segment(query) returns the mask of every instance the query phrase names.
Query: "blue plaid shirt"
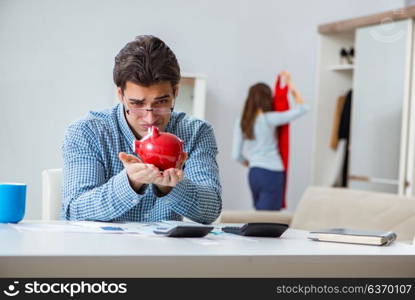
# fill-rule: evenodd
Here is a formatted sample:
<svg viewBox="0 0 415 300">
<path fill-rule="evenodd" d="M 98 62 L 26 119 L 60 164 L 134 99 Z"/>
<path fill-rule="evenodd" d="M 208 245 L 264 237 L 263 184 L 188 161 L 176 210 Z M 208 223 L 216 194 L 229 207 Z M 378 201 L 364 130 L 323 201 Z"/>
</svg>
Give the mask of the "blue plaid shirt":
<svg viewBox="0 0 415 300">
<path fill-rule="evenodd" d="M 216 161 L 217 147 L 212 126 L 205 122 L 185 115 L 185 113 L 173 113 L 165 131 L 176 135 L 184 141 L 184 148 L 189 156 L 184 167 L 184 179 L 180 182 L 165 196 L 158 197 L 153 185 L 148 185 L 142 194 L 136 193 L 130 186 L 126 171 L 118 157 L 119 152 L 133 153 L 132 145 L 135 138 L 126 121 L 122 104 L 119 104 L 110 109 L 99 112 L 91 112 L 86 118 L 71 124 L 67 130 L 62 148 L 64 164 L 63 173 L 63 193 L 62 218 L 69 220 L 128 221 L 148 222 L 166 220 L 182 220 L 183 216 L 200 223 L 211 223 L 220 215 L 222 205 L 218 166 Z"/>
</svg>

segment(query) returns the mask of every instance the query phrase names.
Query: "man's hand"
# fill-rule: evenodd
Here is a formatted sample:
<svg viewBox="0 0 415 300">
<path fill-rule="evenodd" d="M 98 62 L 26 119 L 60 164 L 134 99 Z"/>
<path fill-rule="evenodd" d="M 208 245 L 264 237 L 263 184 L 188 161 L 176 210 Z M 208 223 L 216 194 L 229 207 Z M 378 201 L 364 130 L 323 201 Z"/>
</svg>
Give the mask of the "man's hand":
<svg viewBox="0 0 415 300">
<path fill-rule="evenodd" d="M 165 195 L 169 193 L 173 187 L 177 185 L 184 178 L 183 170 L 183 166 L 188 157 L 186 152 L 179 164 L 179 169 L 172 168 L 165 170 L 161 173 L 158 168 L 151 164 L 144 164 L 140 159 L 133 155 L 130 155 L 124 152 L 119 152 L 119 158 L 122 162 L 127 173 L 131 187 L 137 192 L 143 184 L 149 184 L 153 183 L 162 194 Z"/>
<path fill-rule="evenodd" d="M 171 190 L 174 187 L 181 181 L 182 181 L 184 177 L 183 166 L 188 157 L 187 153 L 186 152 L 180 163 L 178 168 L 171 168 L 163 171 L 162 176 L 155 179 L 154 183 L 160 192 L 164 195 L 168 194 Z"/>
<path fill-rule="evenodd" d="M 243 166 L 245 167 L 249 167 L 249 161 L 248 160 L 244 160 L 242 163 Z"/>
<path fill-rule="evenodd" d="M 151 164 L 144 164 L 140 159 L 133 155 L 130 155 L 124 152 L 119 152 L 119 158 L 123 164 L 126 171 L 129 179 L 130 185 L 137 193 L 143 184 L 149 184 L 154 182 L 158 179 L 163 177 L 158 168 Z"/>
</svg>

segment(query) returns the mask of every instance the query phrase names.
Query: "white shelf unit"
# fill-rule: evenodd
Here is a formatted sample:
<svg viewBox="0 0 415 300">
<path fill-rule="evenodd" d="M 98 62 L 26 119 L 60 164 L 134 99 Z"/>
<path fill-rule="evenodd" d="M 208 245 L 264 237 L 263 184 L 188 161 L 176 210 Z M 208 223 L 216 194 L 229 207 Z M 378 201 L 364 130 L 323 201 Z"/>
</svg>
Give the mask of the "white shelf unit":
<svg viewBox="0 0 415 300">
<path fill-rule="evenodd" d="M 203 120 L 205 119 L 206 87 L 206 77 L 200 74 L 182 73 L 181 80 L 179 84 L 179 93 L 175 103 L 175 111 L 184 112 L 189 115 Z"/>
<path fill-rule="evenodd" d="M 337 64 L 340 59 L 340 48 L 348 48 L 354 44 L 354 32 L 340 34 L 320 35 L 318 64 L 317 71 L 317 88 L 315 110 L 316 108 L 316 116 L 314 132 L 313 160 L 312 175 L 312 184 L 322 186 L 331 186 L 339 167 L 338 153 L 332 150 L 329 146 L 334 115 L 338 97 L 352 88 L 353 84 L 353 72 L 351 67 Z"/>
<path fill-rule="evenodd" d="M 338 96 L 345 94 L 349 89 L 353 90 L 351 117 L 348 174 L 350 188 L 392 193 L 409 196 L 415 196 L 415 78 L 415 64 L 414 27 L 415 7 L 410 7 L 406 18 L 401 18 L 392 12 L 386 13 L 395 19 L 392 32 L 389 24 L 383 24 L 377 19 L 384 18 L 385 14 L 338 22 L 320 26 L 317 72 L 317 86 L 315 108 L 316 112 L 312 156 L 312 184 L 319 186 L 333 186 L 335 175 L 341 173 L 342 161 L 338 156 L 345 149 L 332 150 L 329 145 Z M 354 65 L 339 65 L 339 50 L 343 47 L 347 48 L 353 45 L 355 49 Z"/>
</svg>

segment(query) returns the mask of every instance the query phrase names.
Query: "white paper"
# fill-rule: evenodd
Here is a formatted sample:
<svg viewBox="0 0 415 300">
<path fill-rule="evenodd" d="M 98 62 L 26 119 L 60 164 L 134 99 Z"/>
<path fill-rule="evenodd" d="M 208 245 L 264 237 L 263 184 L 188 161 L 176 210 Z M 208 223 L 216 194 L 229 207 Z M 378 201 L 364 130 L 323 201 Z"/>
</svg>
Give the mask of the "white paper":
<svg viewBox="0 0 415 300">
<path fill-rule="evenodd" d="M 10 224 L 8 225 L 20 231 L 33 231 L 56 232 L 66 232 L 89 233 L 120 234 L 133 234 L 151 236 L 161 236 L 154 233 L 154 230 L 162 228 L 171 228 L 175 226 L 213 226 L 211 225 L 204 225 L 192 222 L 174 221 L 146 222 L 148 223 L 140 222 L 131 222 L 119 223 L 107 222 L 85 221 L 67 221 L 63 222 L 49 221 L 28 221 L 15 224 Z M 211 233 L 211 236 L 224 235 L 236 238 L 241 238 L 241 237 L 228 234 L 221 231 L 220 226 L 215 226 Z"/>
</svg>

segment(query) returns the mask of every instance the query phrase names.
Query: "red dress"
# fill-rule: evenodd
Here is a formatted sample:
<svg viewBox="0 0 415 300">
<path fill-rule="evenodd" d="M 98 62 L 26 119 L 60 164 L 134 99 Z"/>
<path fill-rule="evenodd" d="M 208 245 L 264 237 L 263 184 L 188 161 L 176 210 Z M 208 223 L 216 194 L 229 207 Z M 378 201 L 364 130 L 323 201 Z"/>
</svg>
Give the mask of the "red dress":
<svg viewBox="0 0 415 300">
<path fill-rule="evenodd" d="M 278 142 L 278 148 L 282 161 L 285 171 L 285 185 L 283 195 L 282 204 L 282 208 L 286 208 L 286 198 L 287 188 L 288 174 L 289 152 L 289 124 L 285 124 L 278 127 L 276 134 Z M 274 111 L 284 111 L 289 110 L 288 91 L 288 86 L 286 85 L 281 89 L 280 82 L 280 76 L 278 76 L 275 86 L 274 100 L 273 105 Z"/>
</svg>

